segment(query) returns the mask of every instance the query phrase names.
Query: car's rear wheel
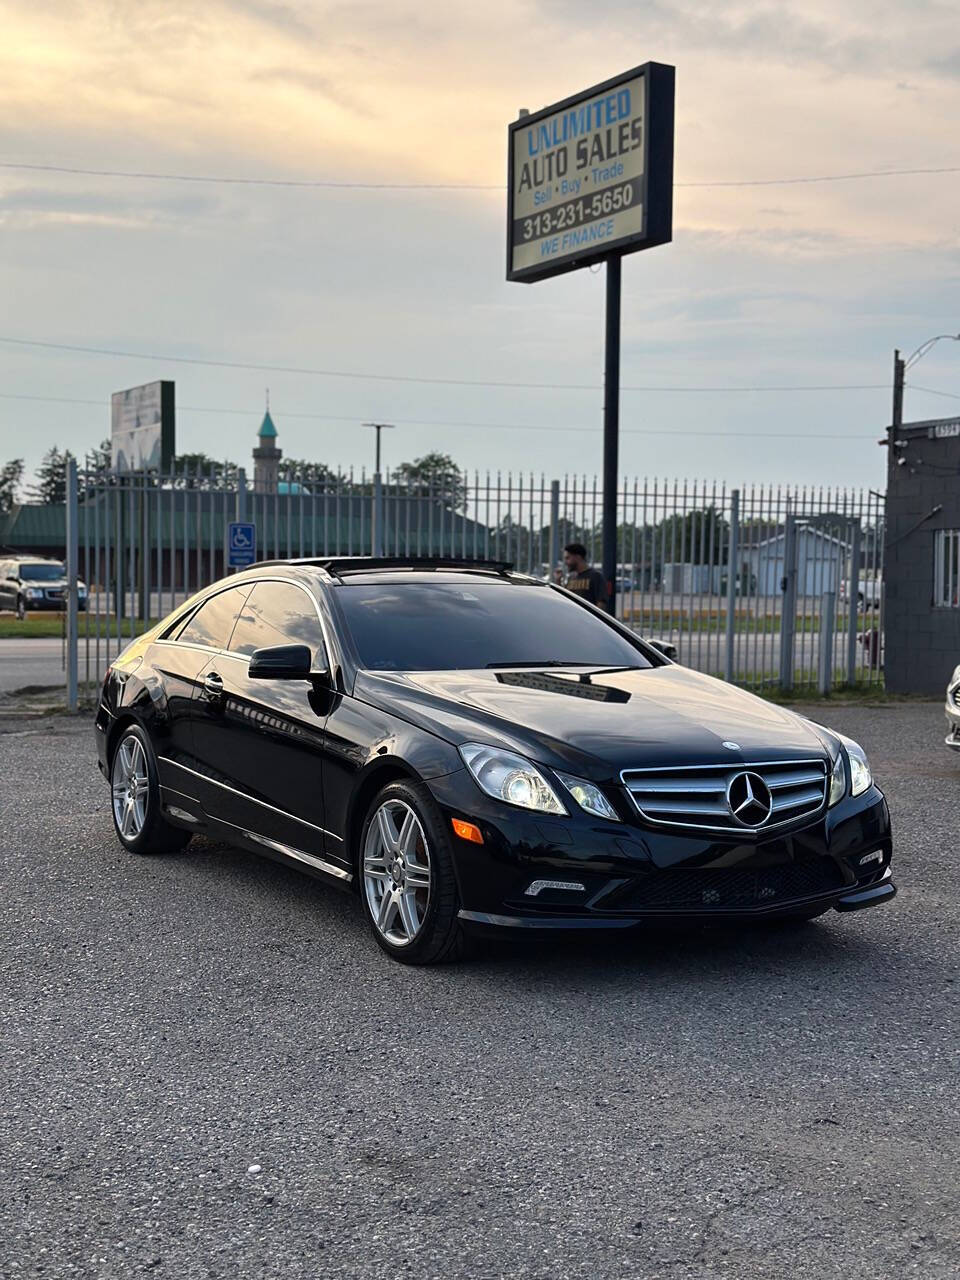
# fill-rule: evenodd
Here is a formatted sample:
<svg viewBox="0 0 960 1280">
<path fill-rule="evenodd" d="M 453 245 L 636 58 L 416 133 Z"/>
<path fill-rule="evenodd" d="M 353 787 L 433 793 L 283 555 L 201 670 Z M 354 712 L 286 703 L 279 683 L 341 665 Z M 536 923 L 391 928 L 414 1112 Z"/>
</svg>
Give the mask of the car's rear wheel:
<svg viewBox="0 0 960 1280">
<path fill-rule="evenodd" d="M 463 958 L 467 943 L 457 914 L 460 906 L 452 863 L 451 844 L 438 808 L 426 787 L 414 782 L 393 782 L 377 793 L 363 826 L 358 857 L 361 901 L 377 942 L 393 959 L 410 964 L 440 963 Z"/>
<path fill-rule="evenodd" d="M 111 760 L 111 810 L 118 839 L 128 851 L 139 854 L 156 854 L 176 851 L 184 847 L 190 838 L 191 832 L 172 826 L 162 816 L 156 761 L 149 739 L 139 726 L 131 725 L 122 731 Z"/>
</svg>

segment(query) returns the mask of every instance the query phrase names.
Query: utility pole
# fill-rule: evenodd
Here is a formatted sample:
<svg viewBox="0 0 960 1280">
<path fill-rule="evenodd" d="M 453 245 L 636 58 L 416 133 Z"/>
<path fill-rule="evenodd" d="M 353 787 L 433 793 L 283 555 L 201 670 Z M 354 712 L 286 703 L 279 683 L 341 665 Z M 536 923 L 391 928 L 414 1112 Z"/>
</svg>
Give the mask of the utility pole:
<svg viewBox="0 0 960 1280">
<path fill-rule="evenodd" d="M 621 258 L 616 253 L 607 259 L 606 268 L 604 401 L 603 428 L 603 483 L 602 506 L 603 523 L 602 546 L 602 572 L 606 583 L 607 595 L 606 608 L 611 615 L 616 615 L 617 550 L 617 504 L 620 368 Z"/>
<path fill-rule="evenodd" d="M 901 357 L 899 349 L 895 349 L 894 355 L 893 399 L 892 408 L 892 443 L 896 438 L 903 421 L 903 405 L 905 370 L 906 362 Z"/>
<path fill-rule="evenodd" d="M 365 427 L 372 428 L 376 433 L 375 458 L 375 469 L 373 479 L 373 503 L 371 515 L 371 554 L 376 557 L 383 556 L 385 547 L 384 532 L 384 497 L 381 470 L 381 432 L 385 429 L 395 429 L 393 424 L 373 422 L 363 423 Z"/>
<path fill-rule="evenodd" d="M 371 422 L 363 423 L 365 427 L 374 429 L 376 433 L 375 458 L 375 474 L 379 475 L 381 471 L 381 433 L 383 429 L 395 429 L 394 424 Z"/>
</svg>

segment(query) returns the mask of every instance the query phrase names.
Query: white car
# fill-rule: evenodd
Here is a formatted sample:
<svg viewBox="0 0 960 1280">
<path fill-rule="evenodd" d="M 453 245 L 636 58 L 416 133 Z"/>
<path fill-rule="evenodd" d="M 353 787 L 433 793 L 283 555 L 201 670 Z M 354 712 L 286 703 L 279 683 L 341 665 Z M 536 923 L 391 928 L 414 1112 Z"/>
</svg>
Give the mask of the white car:
<svg viewBox="0 0 960 1280">
<path fill-rule="evenodd" d="M 860 576 L 857 583 L 857 600 L 859 608 L 878 608 L 881 602 L 882 582 L 880 578 L 869 576 Z M 840 596 L 843 601 L 849 600 L 851 596 L 851 581 L 847 579 L 840 582 Z"/>
<path fill-rule="evenodd" d="M 960 751 L 960 664 L 955 669 L 948 684 L 945 705 L 945 713 L 948 729 L 948 733 L 945 739 L 945 745 L 956 751 Z"/>
</svg>

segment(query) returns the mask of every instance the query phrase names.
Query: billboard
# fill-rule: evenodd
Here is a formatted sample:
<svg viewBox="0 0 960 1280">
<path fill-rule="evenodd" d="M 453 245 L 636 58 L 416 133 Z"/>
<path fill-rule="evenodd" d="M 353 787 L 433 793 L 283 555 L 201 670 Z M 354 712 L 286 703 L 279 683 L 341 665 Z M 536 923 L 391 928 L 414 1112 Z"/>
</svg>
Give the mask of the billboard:
<svg viewBox="0 0 960 1280">
<path fill-rule="evenodd" d="M 611 254 L 624 254 L 672 240 L 674 100 L 674 67 L 648 63 L 512 123 L 508 133 L 508 201 L 507 280 L 531 281 L 586 266 Z"/>
<path fill-rule="evenodd" d="M 114 393 L 111 399 L 111 430 L 112 468 L 118 471 L 168 470 L 172 467 L 175 449 L 175 406 L 173 381 L 158 381 Z"/>
</svg>

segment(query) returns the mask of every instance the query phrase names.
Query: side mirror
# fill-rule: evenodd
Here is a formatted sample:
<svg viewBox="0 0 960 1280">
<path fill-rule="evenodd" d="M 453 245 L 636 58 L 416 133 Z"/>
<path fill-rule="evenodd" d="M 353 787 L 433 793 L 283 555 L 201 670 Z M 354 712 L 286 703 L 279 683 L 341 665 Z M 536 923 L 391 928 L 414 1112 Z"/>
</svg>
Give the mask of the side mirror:
<svg viewBox="0 0 960 1280">
<path fill-rule="evenodd" d="M 248 674 L 251 679 L 308 680 L 312 674 L 312 656 L 310 648 L 305 645 L 292 644 L 260 648 L 255 650 L 249 660 Z"/>
</svg>

